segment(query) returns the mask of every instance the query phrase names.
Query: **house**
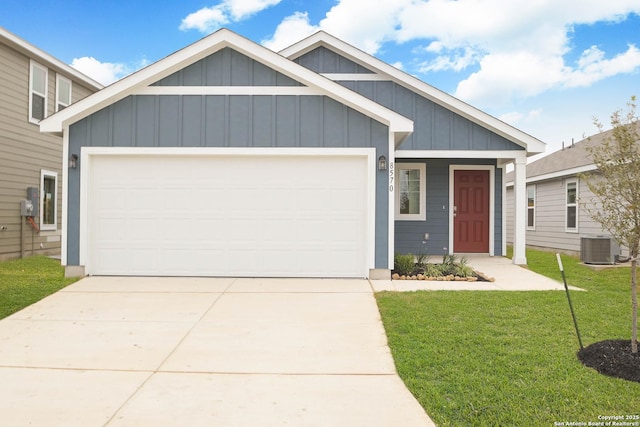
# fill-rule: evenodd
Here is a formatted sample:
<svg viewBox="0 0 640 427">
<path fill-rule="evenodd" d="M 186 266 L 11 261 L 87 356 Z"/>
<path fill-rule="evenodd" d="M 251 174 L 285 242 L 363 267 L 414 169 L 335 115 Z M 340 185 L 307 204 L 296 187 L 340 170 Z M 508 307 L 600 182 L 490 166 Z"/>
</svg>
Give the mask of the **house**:
<svg viewBox="0 0 640 427">
<path fill-rule="evenodd" d="M 220 30 L 42 121 L 41 131 L 64 137 L 64 233 L 62 259 L 68 274 L 320 277 L 389 277 L 394 253 L 482 253 L 501 256 L 505 251 L 504 166 L 514 161 L 518 175 L 519 196 L 523 202 L 526 156 L 542 152 L 544 143 L 321 31 L 277 53 L 225 29 Z M 524 263 L 524 222 L 515 225 L 517 240 L 514 262 Z"/>
<path fill-rule="evenodd" d="M 39 121 L 98 90 L 103 86 L 4 29 L 0 27 L 0 260 L 33 253 L 53 255 L 61 253 L 61 209 L 62 137 L 51 134 L 42 134 L 39 129 Z M 32 217 L 21 217 L 21 200 L 27 199 L 27 188 L 34 199 Z"/>
<path fill-rule="evenodd" d="M 564 147 L 560 150 L 539 159 L 527 165 L 526 182 L 527 199 L 526 204 L 526 242 L 529 247 L 546 250 L 556 250 L 577 256 L 581 253 L 581 238 L 588 236 L 610 236 L 604 229 L 587 214 L 584 204 L 589 202 L 594 196 L 584 180 L 579 179 L 579 174 L 596 171 L 597 167 L 593 163 L 587 148 L 602 143 L 605 138 L 610 137 L 611 131 L 606 131 Z M 511 224 L 514 218 L 514 212 L 511 203 L 513 199 L 513 183 L 512 172 L 506 175 L 507 187 L 507 223 Z M 507 241 L 512 242 L 512 234 L 507 232 Z"/>
</svg>

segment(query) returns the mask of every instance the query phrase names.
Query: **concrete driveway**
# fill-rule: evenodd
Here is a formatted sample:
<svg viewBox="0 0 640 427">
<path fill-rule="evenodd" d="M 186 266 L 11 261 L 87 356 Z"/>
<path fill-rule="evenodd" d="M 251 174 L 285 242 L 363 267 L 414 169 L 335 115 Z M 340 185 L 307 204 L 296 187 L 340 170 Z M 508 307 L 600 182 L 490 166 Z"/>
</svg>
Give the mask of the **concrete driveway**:
<svg viewBox="0 0 640 427">
<path fill-rule="evenodd" d="M 397 376 L 369 281 L 363 280 L 161 278 L 120 278 L 92 277 L 80 281 L 26 309 L 0 321 L 0 412 L 3 426 L 262 426 L 281 425 L 304 426 L 428 426 L 434 425 Z"/>
</svg>

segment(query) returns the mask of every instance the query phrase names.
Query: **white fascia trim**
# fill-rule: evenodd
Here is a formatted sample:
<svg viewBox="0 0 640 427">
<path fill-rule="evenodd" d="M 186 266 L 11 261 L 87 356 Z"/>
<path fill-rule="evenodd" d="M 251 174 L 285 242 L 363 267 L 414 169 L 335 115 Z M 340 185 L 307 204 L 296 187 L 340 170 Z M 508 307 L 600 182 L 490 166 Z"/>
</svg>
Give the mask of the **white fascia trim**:
<svg viewBox="0 0 640 427">
<path fill-rule="evenodd" d="M 389 192 L 388 197 L 388 246 L 388 269 L 391 270 L 394 268 L 395 240 L 395 155 L 394 151 L 395 147 L 395 141 L 392 134 L 389 135 L 388 174 L 388 188 Z"/>
<path fill-rule="evenodd" d="M 282 156 L 375 156 L 375 148 L 349 148 L 341 147 L 329 148 L 319 147 L 315 148 L 309 147 L 85 147 L 82 147 L 83 155 L 92 156 L 97 155 L 134 156 L 138 155 L 143 156 L 153 155 L 178 156 L 208 155 L 213 156 L 217 155 L 224 156 L 252 156 L 259 155 Z"/>
<path fill-rule="evenodd" d="M 564 170 L 536 176 L 527 178 L 525 182 L 528 184 L 553 179 L 564 177 L 571 176 L 581 173 L 597 170 L 597 166 L 593 164 L 589 165 L 573 168 Z M 506 183 L 506 187 L 511 187 L 514 185 L 513 180 Z"/>
<path fill-rule="evenodd" d="M 421 159 L 426 158 L 459 158 L 482 159 L 513 159 L 526 158 L 526 154 L 524 150 L 488 150 L 484 151 L 480 150 L 396 150 L 394 155 L 398 158 L 417 158 Z"/>
<path fill-rule="evenodd" d="M 279 52 L 282 55 L 293 60 L 309 52 L 319 46 L 324 45 L 339 50 L 340 54 L 372 71 L 390 76 L 392 80 L 412 91 L 420 94 L 438 104 L 504 137 L 517 143 L 525 148 L 530 155 L 544 153 L 546 144 L 534 137 L 468 104 L 376 58 L 371 55 L 352 46 L 323 31 L 319 31 L 312 35 Z"/>
<path fill-rule="evenodd" d="M 413 121 L 342 86 L 294 62 L 227 29 L 222 29 L 133 74 L 82 100 L 41 122 L 40 127 L 41 132 L 60 132 L 63 126 L 79 120 L 145 87 L 186 67 L 225 47 L 229 47 L 259 62 L 267 64 L 271 68 L 309 87 L 316 88 L 323 94 L 360 112 L 389 127 L 390 132 L 413 132 Z"/>
<path fill-rule="evenodd" d="M 61 247 L 61 266 L 67 266 L 67 250 L 68 229 L 67 225 L 68 219 L 68 185 L 69 179 L 68 175 L 69 165 L 69 133 L 67 128 L 63 133 L 62 167 L 62 217 L 61 232 L 62 236 Z"/>
<path fill-rule="evenodd" d="M 30 57 L 42 62 L 46 63 L 55 69 L 57 69 L 67 74 L 84 83 L 93 89 L 99 90 L 103 88 L 103 85 L 94 80 L 73 68 L 17 36 L 0 27 L 0 42 L 4 41 L 5 43 Z"/>
<path fill-rule="evenodd" d="M 507 213 L 507 201 L 506 186 L 502 184 L 502 226 L 502 251 L 501 256 L 505 257 L 507 254 Z M 498 173 L 500 173 L 502 182 L 504 183 L 506 172 L 506 167 L 498 167 Z"/>
<path fill-rule="evenodd" d="M 454 174 L 455 170 L 488 170 L 490 174 L 489 210 L 489 256 L 495 256 L 495 229 L 494 225 L 495 219 L 495 167 L 491 165 L 457 165 L 453 164 L 449 166 L 449 243 L 448 254 L 454 254 L 454 219 L 453 215 L 454 197 Z"/>
<path fill-rule="evenodd" d="M 376 241 L 376 217 L 375 213 L 376 209 L 376 185 L 377 163 L 376 151 L 375 148 L 366 149 L 368 176 L 367 182 L 368 186 L 367 191 L 367 202 L 368 204 L 366 218 L 367 222 L 366 243 L 367 258 L 363 277 L 368 278 L 369 276 L 369 271 L 376 268 L 375 263 Z"/>
<path fill-rule="evenodd" d="M 316 95 L 325 95 L 320 89 L 300 86 L 203 86 L 147 86 L 137 90 L 132 94 L 139 95 Z"/>
<path fill-rule="evenodd" d="M 370 73 L 321 73 L 321 75 L 331 80 L 336 81 L 392 81 L 389 77 L 378 74 Z"/>
</svg>

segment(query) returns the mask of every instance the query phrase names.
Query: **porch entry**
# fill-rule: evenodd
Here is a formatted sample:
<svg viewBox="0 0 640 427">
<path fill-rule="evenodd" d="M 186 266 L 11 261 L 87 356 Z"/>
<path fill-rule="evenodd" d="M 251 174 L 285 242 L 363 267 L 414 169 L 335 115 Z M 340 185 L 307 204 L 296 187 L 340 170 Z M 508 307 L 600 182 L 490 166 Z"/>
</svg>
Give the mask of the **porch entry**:
<svg viewBox="0 0 640 427">
<path fill-rule="evenodd" d="M 488 170 L 454 170 L 454 202 L 453 211 L 454 253 L 489 253 L 490 189 L 490 174 Z"/>
</svg>

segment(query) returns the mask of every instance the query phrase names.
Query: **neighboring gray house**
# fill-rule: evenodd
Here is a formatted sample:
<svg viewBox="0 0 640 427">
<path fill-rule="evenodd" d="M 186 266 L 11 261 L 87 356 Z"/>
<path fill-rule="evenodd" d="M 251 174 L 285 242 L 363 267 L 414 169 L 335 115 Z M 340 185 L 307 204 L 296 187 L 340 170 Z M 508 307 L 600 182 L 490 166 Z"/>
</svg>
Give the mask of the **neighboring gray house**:
<svg viewBox="0 0 640 427">
<path fill-rule="evenodd" d="M 65 180 L 63 259 L 68 274 L 127 275 L 389 277 L 395 252 L 468 253 L 504 254 L 506 235 L 504 168 L 507 163 L 516 163 L 518 195 L 523 201 L 526 157 L 544 151 L 544 143 L 325 33 L 316 33 L 277 54 L 224 28 L 42 121 L 41 130 L 64 138 Z M 517 223 L 514 263 L 524 263 L 524 222 Z M 68 167 L 70 158 L 77 158 L 76 167 Z"/>
<path fill-rule="evenodd" d="M 40 120 L 99 90 L 103 86 L 4 29 L 0 27 L 0 260 L 18 257 L 23 253 L 60 254 L 61 244 L 61 205 L 60 196 L 62 192 L 62 138 L 56 135 L 40 133 L 38 124 Z M 34 189 L 35 206 L 33 226 L 20 216 L 20 201 L 26 199 L 29 186 Z M 35 227 L 41 230 L 38 234 Z"/>
<path fill-rule="evenodd" d="M 557 250 L 579 256 L 581 247 L 581 238 L 587 236 L 610 236 L 598 223 L 591 219 L 582 205 L 594 197 L 585 182 L 578 177 L 579 174 L 597 170 L 590 157 L 586 147 L 601 143 L 612 131 L 607 131 L 572 144 L 527 165 L 526 187 L 527 191 L 526 214 L 526 244 L 530 247 L 551 250 Z M 512 223 L 514 214 L 509 201 L 513 199 L 512 172 L 506 176 L 507 186 L 507 214 L 508 224 Z M 508 230 L 507 241 L 512 242 L 512 235 Z"/>
</svg>

